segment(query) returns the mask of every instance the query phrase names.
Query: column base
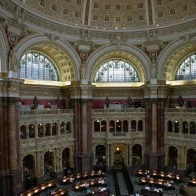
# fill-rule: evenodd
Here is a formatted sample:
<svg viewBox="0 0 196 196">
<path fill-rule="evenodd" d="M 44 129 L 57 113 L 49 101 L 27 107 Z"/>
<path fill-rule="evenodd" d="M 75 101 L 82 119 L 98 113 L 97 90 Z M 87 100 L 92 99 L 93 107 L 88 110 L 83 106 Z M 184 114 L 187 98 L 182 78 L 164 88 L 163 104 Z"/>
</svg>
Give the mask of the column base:
<svg viewBox="0 0 196 196">
<path fill-rule="evenodd" d="M 150 154 L 146 154 L 145 167 L 146 167 L 150 170 L 152 171 L 153 170 L 163 170 L 164 168 L 164 156 L 162 154 L 154 153 L 148 153 Z"/>
<path fill-rule="evenodd" d="M 83 154 L 76 157 L 75 158 L 75 164 L 76 162 L 74 170 L 76 172 L 84 173 L 82 172 L 91 171 L 93 168 L 93 160 L 92 156 L 93 157 L 92 153 L 88 153 L 90 154 Z"/>
<path fill-rule="evenodd" d="M 11 196 L 16 195 L 24 190 L 22 179 L 22 169 L 20 168 L 15 170 L 14 170 L 0 171 L 0 190 L 1 196 Z"/>
</svg>

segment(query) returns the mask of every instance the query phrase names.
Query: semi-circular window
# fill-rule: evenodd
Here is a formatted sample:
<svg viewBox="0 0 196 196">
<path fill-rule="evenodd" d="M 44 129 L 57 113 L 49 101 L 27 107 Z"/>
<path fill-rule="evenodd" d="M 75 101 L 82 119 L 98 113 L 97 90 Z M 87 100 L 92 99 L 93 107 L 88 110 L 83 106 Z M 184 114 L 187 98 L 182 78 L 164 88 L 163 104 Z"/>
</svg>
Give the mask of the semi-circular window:
<svg viewBox="0 0 196 196">
<path fill-rule="evenodd" d="M 176 73 L 175 78 L 177 80 L 191 80 L 196 79 L 196 53 L 189 55 L 179 66 Z"/>
<path fill-rule="evenodd" d="M 137 72 L 133 65 L 130 64 L 130 63 L 123 60 L 117 59 L 113 60 L 110 60 L 106 62 L 105 62 L 97 69 L 93 79 L 93 82 L 100 83 L 111 83 L 118 82 L 122 83 L 127 82 L 139 82 L 140 80 Z"/>
<path fill-rule="evenodd" d="M 58 77 L 57 71 L 54 65 L 50 59 L 44 55 L 40 53 L 36 52 L 28 52 L 23 55 L 20 62 L 20 78 L 23 78 L 35 80 L 48 80 L 57 81 L 59 80 Z"/>
</svg>

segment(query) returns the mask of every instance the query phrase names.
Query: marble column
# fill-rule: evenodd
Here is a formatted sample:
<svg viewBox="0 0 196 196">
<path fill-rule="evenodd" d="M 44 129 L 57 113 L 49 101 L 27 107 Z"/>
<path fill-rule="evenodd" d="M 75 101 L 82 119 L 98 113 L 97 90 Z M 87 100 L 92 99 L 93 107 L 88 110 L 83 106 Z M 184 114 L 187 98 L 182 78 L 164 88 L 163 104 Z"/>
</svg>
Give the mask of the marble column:
<svg viewBox="0 0 196 196">
<path fill-rule="evenodd" d="M 20 165 L 20 155 L 19 151 L 20 147 L 20 140 L 19 135 L 20 137 L 19 124 L 19 112 L 18 108 L 19 96 L 19 88 L 21 81 L 16 79 L 7 79 L 9 78 L 0 80 L 0 95 L 1 93 L 0 102 L 0 117 L 1 121 L 0 126 L 0 184 L 1 184 L 0 188 L 0 192 L 2 196 L 8 196 L 15 195 L 23 189 L 22 180 L 22 169 Z"/>
<path fill-rule="evenodd" d="M 42 176 L 41 171 L 41 167 L 40 169 L 41 163 L 41 153 L 40 152 L 36 152 L 36 177 L 38 178 Z"/>
<path fill-rule="evenodd" d="M 87 134 L 88 136 L 87 131 L 87 103 L 84 99 L 82 102 L 82 151 L 85 155 L 87 152 L 87 143 L 88 145 L 87 137 L 88 139 Z"/>
<path fill-rule="evenodd" d="M 165 155 L 165 159 L 164 164 L 167 165 L 168 165 L 168 147 L 165 147 L 164 149 Z"/>
<path fill-rule="evenodd" d="M 156 100 L 152 102 L 152 140 L 151 151 L 153 154 L 157 153 L 157 105 Z"/>
</svg>

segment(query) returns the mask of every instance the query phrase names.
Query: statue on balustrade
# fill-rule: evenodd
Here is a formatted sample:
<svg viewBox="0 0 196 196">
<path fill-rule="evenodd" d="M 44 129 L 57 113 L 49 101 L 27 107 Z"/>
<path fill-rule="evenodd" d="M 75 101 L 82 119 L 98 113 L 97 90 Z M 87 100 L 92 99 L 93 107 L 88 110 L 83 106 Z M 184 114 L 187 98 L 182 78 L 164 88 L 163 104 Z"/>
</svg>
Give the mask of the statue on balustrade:
<svg viewBox="0 0 196 196">
<path fill-rule="evenodd" d="M 183 100 L 182 96 L 179 96 L 179 107 L 182 108 L 183 108 L 184 104 L 184 100 Z"/>
<path fill-rule="evenodd" d="M 131 100 L 130 95 L 127 100 L 128 104 L 128 107 L 131 107 L 132 102 L 132 98 Z"/>
<path fill-rule="evenodd" d="M 37 109 L 38 105 L 38 100 L 36 96 L 35 96 L 33 100 L 33 105 L 31 106 L 31 110 Z"/>
<path fill-rule="evenodd" d="M 110 101 L 108 97 L 106 97 L 105 104 L 106 104 L 106 108 L 109 108 Z"/>
</svg>

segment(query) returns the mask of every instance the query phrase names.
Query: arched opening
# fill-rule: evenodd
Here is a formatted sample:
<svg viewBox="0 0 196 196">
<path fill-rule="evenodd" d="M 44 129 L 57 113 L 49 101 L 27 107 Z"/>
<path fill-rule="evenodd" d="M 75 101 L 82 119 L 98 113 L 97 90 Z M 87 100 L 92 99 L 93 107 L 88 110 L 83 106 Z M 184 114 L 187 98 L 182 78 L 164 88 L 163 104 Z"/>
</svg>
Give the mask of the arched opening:
<svg viewBox="0 0 196 196">
<path fill-rule="evenodd" d="M 71 122 L 67 122 L 66 125 L 66 134 L 72 133 L 71 132 Z"/>
<path fill-rule="evenodd" d="M 94 122 L 94 131 L 96 132 L 100 132 L 100 122 L 101 121 L 97 120 L 95 121 Z"/>
<path fill-rule="evenodd" d="M 170 146 L 168 152 L 168 165 L 173 167 L 177 167 L 177 163 L 178 153 L 177 149 L 173 146 Z"/>
<path fill-rule="evenodd" d="M 115 121 L 113 120 L 112 119 L 109 123 L 109 131 L 111 132 L 115 132 Z"/>
<path fill-rule="evenodd" d="M 196 126 L 195 122 L 190 122 L 190 134 L 196 134 Z"/>
<path fill-rule="evenodd" d="M 116 132 L 121 132 L 122 131 L 122 127 L 121 122 L 122 121 L 118 120 L 116 122 Z"/>
<path fill-rule="evenodd" d="M 101 132 L 106 132 L 107 130 L 107 124 L 105 120 L 102 120 L 101 123 Z"/>
<path fill-rule="evenodd" d="M 131 131 L 136 131 L 136 122 L 137 121 L 133 120 L 131 122 Z"/>
<path fill-rule="evenodd" d="M 35 138 L 35 127 L 32 123 L 30 126 L 29 124 L 28 130 L 29 138 Z"/>
<path fill-rule="evenodd" d="M 123 132 L 128 132 L 128 122 L 129 121 L 125 120 L 123 122 Z"/>
<path fill-rule="evenodd" d="M 172 132 L 173 131 L 172 128 L 172 121 L 168 121 L 167 123 L 168 127 L 167 125 L 168 129 L 168 132 Z"/>
<path fill-rule="evenodd" d="M 49 123 L 48 122 L 45 126 L 45 136 L 50 136 L 51 135 L 50 131 L 51 127 Z"/>
<path fill-rule="evenodd" d="M 54 175 L 54 153 L 50 150 L 51 151 L 47 151 L 44 156 L 44 171 L 45 175 L 47 175 L 51 177 L 55 176 Z"/>
<path fill-rule="evenodd" d="M 70 165 L 70 149 L 69 148 L 65 148 L 62 153 L 62 163 L 64 174 L 64 175 L 68 175 L 68 174 L 72 173 L 72 171 Z"/>
<path fill-rule="evenodd" d="M 35 160 L 33 156 L 34 155 L 28 155 L 24 157 L 23 160 L 23 169 L 24 181 L 25 189 L 28 189 L 37 184 L 36 182 L 35 171 Z"/>
<path fill-rule="evenodd" d="M 20 126 L 20 139 L 26 139 L 27 137 L 26 131 L 26 127 L 27 126 L 24 125 Z"/>
<path fill-rule="evenodd" d="M 106 161 L 106 151 L 104 146 L 103 145 L 100 145 L 96 146 L 95 154 L 96 162 L 97 165 L 104 165 Z"/>
<path fill-rule="evenodd" d="M 174 126 L 174 131 L 175 133 L 179 133 L 179 122 L 177 121 L 175 121 Z"/>
<path fill-rule="evenodd" d="M 53 123 L 52 126 L 52 135 L 57 135 L 57 123 Z"/>
<path fill-rule="evenodd" d="M 135 144 L 132 148 L 132 165 L 140 164 L 142 161 L 142 149 L 141 145 L 137 144 Z"/>
<path fill-rule="evenodd" d="M 143 122 L 144 121 L 140 120 L 138 122 L 138 131 L 143 131 Z"/>
<path fill-rule="evenodd" d="M 60 131 L 61 135 L 65 134 L 65 124 L 66 123 L 62 122 L 60 124 Z"/>
<path fill-rule="evenodd" d="M 187 160 L 186 164 L 187 174 L 192 177 L 193 177 L 195 176 L 196 178 L 196 151 L 193 149 L 188 149 L 187 153 L 186 162 Z"/>
<path fill-rule="evenodd" d="M 114 168 L 117 169 L 122 169 L 122 167 L 124 164 L 124 154 L 125 146 L 122 144 L 118 144 L 114 145 Z"/>
<path fill-rule="evenodd" d="M 184 121 L 183 120 L 182 126 L 182 130 L 183 134 L 188 134 L 188 122 Z"/>
<path fill-rule="evenodd" d="M 38 137 L 43 137 L 44 135 L 44 126 L 41 124 L 39 124 L 38 127 Z"/>
</svg>

